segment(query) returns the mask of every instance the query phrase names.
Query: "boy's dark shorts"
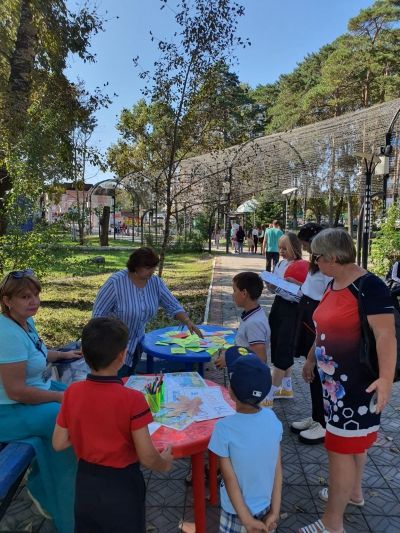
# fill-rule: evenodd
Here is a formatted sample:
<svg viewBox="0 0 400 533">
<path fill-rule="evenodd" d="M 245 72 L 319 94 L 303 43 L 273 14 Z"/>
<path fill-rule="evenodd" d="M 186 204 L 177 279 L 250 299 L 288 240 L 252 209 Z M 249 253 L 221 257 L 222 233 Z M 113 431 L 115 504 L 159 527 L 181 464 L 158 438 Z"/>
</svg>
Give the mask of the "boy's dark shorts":
<svg viewBox="0 0 400 533">
<path fill-rule="evenodd" d="M 123 468 L 116 468 L 99 465 L 79 460 L 76 481 L 75 512 L 75 533 L 145 533 L 145 483 L 138 462 Z"/>
</svg>

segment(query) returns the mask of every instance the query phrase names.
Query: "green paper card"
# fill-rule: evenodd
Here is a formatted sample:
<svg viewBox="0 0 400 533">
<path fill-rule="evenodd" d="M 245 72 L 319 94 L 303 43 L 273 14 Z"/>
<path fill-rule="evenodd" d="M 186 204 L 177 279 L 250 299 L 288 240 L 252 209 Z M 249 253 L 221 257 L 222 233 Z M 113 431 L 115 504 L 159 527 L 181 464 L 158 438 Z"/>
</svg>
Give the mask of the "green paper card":
<svg viewBox="0 0 400 533">
<path fill-rule="evenodd" d="M 196 347 L 185 347 L 189 350 L 196 353 L 205 351 L 204 348 Z"/>
<path fill-rule="evenodd" d="M 168 346 L 169 344 L 170 343 L 160 341 L 156 341 L 155 344 L 155 345 L 159 345 Z"/>
<path fill-rule="evenodd" d="M 184 339 L 174 339 L 174 344 L 177 344 L 179 347 L 184 348 L 186 345 L 186 343 Z"/>
<path fill-rule="evenodd" d="M 182 347 L 172 347 L 171 349 L 171 353 L 174 354 L 186 354 L 186 349 Z"/>
<path fill-rule="evenodd" d="M 217 351 L 218 353 L 219 348 L 210 348 L 206 350 L 208 354 L 209 353 L 210 355 L 214 355 Z"/>
</svg>

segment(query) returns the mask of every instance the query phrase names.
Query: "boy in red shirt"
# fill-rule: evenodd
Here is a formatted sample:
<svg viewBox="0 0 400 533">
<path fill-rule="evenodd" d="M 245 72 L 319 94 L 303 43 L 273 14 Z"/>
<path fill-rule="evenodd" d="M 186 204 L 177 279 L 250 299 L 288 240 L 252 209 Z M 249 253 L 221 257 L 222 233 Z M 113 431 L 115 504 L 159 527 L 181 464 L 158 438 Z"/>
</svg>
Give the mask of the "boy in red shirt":
<svg viewBox="0 0 400 533">
<path fill-rule="evenodd" d="M 170 448 L 166 448 L 161 454 L 155 449 L 149 434 L 148 425 L 153 419 L 147 403 L 142 393 L 125 387 L 117 374 L 124 361 L 128 339 L 128 329 L 120 320 L 103 317 L 91 319 L 82 331 L 82 349 L 85 359 L 91 370 L 85 381 L 74 383 L 65 391 L 53 436 L 53 446 L 58 452 L 72 445 L 79 461 L 76 482 L 75 509 L 75 533 L 82 533 L 126 533 L 145 533 L 145 485 L 139 463 L 150 469 L 165 472 L 170 469 L 173 460 Z"/>
</svg>

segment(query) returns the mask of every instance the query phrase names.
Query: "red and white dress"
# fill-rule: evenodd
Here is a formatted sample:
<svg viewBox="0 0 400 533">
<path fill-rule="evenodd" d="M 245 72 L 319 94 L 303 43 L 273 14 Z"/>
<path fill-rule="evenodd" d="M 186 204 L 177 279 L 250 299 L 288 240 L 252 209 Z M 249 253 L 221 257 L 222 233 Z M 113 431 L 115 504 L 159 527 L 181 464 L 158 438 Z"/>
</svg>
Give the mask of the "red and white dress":
<svg viewBox="0 0 400 533">
<path fill-rule="evenodd" d="M 359 360 L 359 354 L 361 339 L 361 327 L 358 306 L 358 287 L 361 277 L 346 288 L 338 290 L 328 288 L 313 316 L 316 328 L 316 345 L 315 354 L 323 390 L 325 414 L 327 420 L 325 446 L 328 450 L 339 453 L 362 453 L 371 446 L 376 439 L 380 421 L 380 415 L 376 413 L 375 394 L 366 392 L 367 387 L 371 384 L 371 379 Z M 363 287 L 364 308 L 367 315 L 393 314 L 393 304 L 388 290 L 383 282 L 376 276 L 369 276 Z"/>
</svg>

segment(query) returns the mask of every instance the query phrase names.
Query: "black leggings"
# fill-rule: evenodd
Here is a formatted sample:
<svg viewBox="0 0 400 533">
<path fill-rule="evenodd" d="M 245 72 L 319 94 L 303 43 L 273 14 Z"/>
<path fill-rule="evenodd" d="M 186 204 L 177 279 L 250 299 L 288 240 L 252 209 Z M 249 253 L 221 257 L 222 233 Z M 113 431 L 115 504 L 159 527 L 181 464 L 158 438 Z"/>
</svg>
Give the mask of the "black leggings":
<svg viewBox="0 0 400 533">
<path fill-rule="evenodd" d="M 254 235 L 253 234 L 254 248 L 254 252 L 257 253 L 258 240 L 258 236 Z"/>
<path fill-rule="evenodd" d="M 307 356 L 315 340 L 315 327 L 312 318 L 313 314 L 320 302 L 303 295 L 300 301 L 298 311 L 298 319 L 295 342 L 295 356 Z M 312 417 L 314 421 L 319 422 L 324 428 L 326 425 L 324 413 L 322 387 L 317 365 L 314 366 L 314 380 L 310 384 L 310 388 L 312 407 Z"/>
<path fill-rule="evenodd" d="M 269 322 L 271 330 L 271 360 L 275 367 L 281 370 L 286 370 L 293 365 L 294 344 L 297 318 L 298 306 L 298 302 L 291 302 L 277 295 L 273 302 L 269 316 Z"/>
<path fill-rule="evenodd" d="M 138 462 L 123 468 L 114 468 L 95 464 L 79 460 L 76 481 L 75 516 L 75 533 L 145 533 L 145 483 Z"/>
</svg>

